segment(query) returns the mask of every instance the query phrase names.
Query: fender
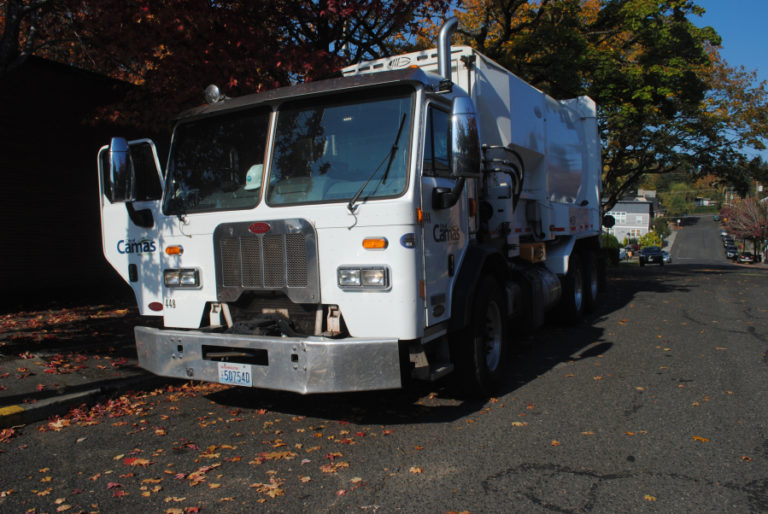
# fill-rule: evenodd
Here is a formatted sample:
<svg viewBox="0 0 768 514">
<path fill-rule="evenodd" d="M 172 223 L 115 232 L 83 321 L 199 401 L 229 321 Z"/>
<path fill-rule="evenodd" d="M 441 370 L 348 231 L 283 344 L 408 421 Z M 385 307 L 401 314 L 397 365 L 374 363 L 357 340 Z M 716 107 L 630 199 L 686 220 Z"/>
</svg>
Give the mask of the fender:
<svg viewBox="0 0 768 514">
<path fill-rule="evenodd" d="M 471 322 L 472 308 L 476 288 L 481 276 L 485 273 L 489 273 L 501 279 L 508 279 L 509 272 L 504 257 L 495 247 L 481 244 L 470 244 L 464 258 L 452 291 L 452 306 L 449 331 L 457 331 L 469 326 Z"/>
</svg>

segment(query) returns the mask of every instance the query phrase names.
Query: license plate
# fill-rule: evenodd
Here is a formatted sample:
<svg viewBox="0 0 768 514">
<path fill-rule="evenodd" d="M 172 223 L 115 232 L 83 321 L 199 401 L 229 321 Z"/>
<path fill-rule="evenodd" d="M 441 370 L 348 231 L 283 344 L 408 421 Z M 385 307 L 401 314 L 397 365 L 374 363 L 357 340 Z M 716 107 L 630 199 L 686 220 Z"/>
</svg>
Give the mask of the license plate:
<svg viewBox="0 0 768 514">
<path fill-rule="evenodd" d="M 252 366 L 247 364 L 218 362 L 219 383 L 226 384 L 252 387 Z"/>
</svg>

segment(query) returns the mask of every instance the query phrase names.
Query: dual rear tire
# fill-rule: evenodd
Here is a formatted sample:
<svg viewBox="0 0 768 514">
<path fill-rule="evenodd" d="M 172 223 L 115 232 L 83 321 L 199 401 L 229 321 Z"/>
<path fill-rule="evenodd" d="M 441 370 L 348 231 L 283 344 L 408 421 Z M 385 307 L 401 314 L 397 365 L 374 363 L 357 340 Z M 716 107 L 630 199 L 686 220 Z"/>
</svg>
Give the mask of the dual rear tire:
<svg viewBox="0 0 768 514">
<path fill-rule="evenodd" d="M 569 258 L 568 272 L 561 278 L 562 294 L 560 302 L 559 316 L 562 321 L 568 324 L 573 324 L 579 321 L 585 313 L 591 312 L 596 308 L 600 285 L 600 276 L 597 253 L 589 250 L 583 251 L 574 251 Z"/>
</svg>

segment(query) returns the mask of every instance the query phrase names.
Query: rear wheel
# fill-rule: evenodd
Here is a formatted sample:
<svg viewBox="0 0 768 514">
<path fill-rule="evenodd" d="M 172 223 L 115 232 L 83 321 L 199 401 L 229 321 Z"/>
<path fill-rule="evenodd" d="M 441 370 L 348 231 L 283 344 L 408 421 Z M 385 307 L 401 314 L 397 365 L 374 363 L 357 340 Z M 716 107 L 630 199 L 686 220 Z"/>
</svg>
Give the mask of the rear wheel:
<svg viewBox="0 0 768 514">
<path fill-rule="evenodd" d="M 581 317 L 584 311 L 585 297 L 585 280 L 583 268 L 579 254 L 575 252 L 569 258 L 568 271 L 565 276 L 561 278 L 562 292 L 559 311 L 562 321 L 569 323 L 576 323 Z"/>
<path fill-rule="evenodd" d="M 584 261 L 583 264 L 584 274 L 586 282 L 584 290 L 584 298 L 585 312 L 591 312 L 595 309 L 600 288 L 600 281 L 598 263 L 598 258 L 596 253 L 591 251 L 584 251 L 583 256 Z"/>
<path fill-rule="evenodd" d="M 490 276 L 485 276 L 479 284 L 475 295 L 471 327 L 468 336 L 456 342 L 459 350 L 455 364 L 461 375 L 463 386 L 471 395 L 489 396 L 499 389 L 503 381 L 507 359 L 507 326 L 505 302 L 501 289 L 496 280 Z"/>
</svg>

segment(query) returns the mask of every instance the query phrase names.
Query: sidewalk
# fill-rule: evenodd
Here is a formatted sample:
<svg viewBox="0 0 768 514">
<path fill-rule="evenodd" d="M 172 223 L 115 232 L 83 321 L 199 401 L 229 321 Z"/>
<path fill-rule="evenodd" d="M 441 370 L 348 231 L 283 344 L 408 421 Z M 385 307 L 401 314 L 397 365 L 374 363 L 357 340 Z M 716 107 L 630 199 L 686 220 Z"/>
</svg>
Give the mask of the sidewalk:
<svg viewBox="0 0 768 514">
<path fill-rule="evenodd" d="M 151 323 L 152 319 L 140 318 L 135 309 L 119 305 L 98 305 L 11 313 L 0 315 L 0 428 L 25 424 L 47 418 L 83 403 L 89 403 L 106 393 L 145 386 L 158 378 L 139 368 L 133 338 L 133 325 Z"/>
</svg>

